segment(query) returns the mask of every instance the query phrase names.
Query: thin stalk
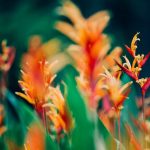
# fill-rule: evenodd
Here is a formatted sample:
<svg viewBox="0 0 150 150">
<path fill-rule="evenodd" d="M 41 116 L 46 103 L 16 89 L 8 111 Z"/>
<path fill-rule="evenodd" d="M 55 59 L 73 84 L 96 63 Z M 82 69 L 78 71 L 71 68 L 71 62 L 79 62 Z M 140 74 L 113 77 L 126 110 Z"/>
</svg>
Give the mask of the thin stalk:
<svg viewBox="0 0 150 150">
<path fill-rule="evenodd" d="M 144 102 L 145 94 L 142 92 L 141 91 L 142 95 L 142 119 L 144 123 L 145 121 L 145 109 Z"/>
<path fill-rule="evenodd" d="M 145 93 L 141 91 L 142 97 L 142 118 L 144 124 L 145 122 L 145 102 L 144 104 Z M 143 135 L 143 139 L 144 145 L 143 145 L 146 149 L 147 147 L 147 141 L 145 139 L 146 133 L 144 131 Z"/>
<path fill-rule="evenodd" d="M 0 95 L 2 102 L 4 100 L 5 96 L 5 92 L 7 85 L 7 72 L 2 72 L 1 76 L 0 77 L 1 78 L 0 81 Z"/>
<path fill-rule="evenodd" d="M 117 112 L 117 115 L 118 119 L 117 117 L 118 130 L 118 139 L 121 144 L 121 132 L 120 128 L 121 130 L 120 125 L 120 112 L 121 111 Z M 120 143 L 118 149 L 119 150 L 120 150 Z"/>
<path fill-rule="evenodd" d="M 47 126 L 46 113 L 45 108 L 43 108 L 42 113 L 42 119 L 44 126 L 47 132 Z"/>
<path fill-rule="evenodd" d="M 121 130 L 120 125 L 120 115 L 119 113 L 118 120 L 118 139 L 121 143 L 121 133 L 120 130 L 121 132 L 120 128 Z"/>
</svg>

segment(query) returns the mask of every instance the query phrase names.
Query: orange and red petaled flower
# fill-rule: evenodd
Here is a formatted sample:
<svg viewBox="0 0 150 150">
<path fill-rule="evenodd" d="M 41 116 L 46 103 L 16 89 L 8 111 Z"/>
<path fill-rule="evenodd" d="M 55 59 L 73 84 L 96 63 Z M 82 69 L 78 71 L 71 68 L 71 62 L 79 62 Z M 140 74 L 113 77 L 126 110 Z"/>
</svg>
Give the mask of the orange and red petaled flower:
<svg viewBox="0 0 150 150">
<path fill-rule="evenodd" d="M 130 49 L 132 48 L 129 48 L 126 44 L 125 47 L 126 49 L 133 58 L 135 55 L 135 53 Z"/>
<path fill-rule="evenodd" d="M 137 56 L 141 58 L 140 59 L 139 62 L 137 59 L 138 67 L 142 67 L 146 62 L 149 58 L 150 56 L 150 52 L 144 57 L 143 53 L 142 55 L 136 55 L 137 43 L 137 41 L 141 41 L 140 40 L 138 37 L 139 33 L 136 33 L 133 38 L 131 43 L 131 47 L 128 47 L 126 44 L 125 47 L 126 49 L 132 57 L 138 59 L 136 58 Z"/>
<path fill-rule="evenodd" d="M 137 33 L 133 38 L 131 44 L 131 48 L 129 48 L 126 44 L 125 46 L 127 50 L 134 59 L 132 63 L 132 66 L 126 56 L 124 56 L 124 57 L 126 61 L 127 62 L 122 65 L 116 61 L 116 64 L 120 67 L 123 72 L 127 74 L 127 75 L 133 79 L 141 86 L 142 94 L 146 95 L 145 94 L 147 90 L 150 86 L 150 78 L 146 79 L 148 78 L 143 78 L 139 79 L 140 71 L 141 71 L 144 64 L 146 63 L 150 56 L 150 51 L 145 57 L 142 53 L 142 55 L 138 54 L 137 56 L 136 51 L 137 47 L 136 43 L 137 44 L 136 42 L 140 40 L 137 36 L 138 36 L 139 33 Z"/>
<path fill-rule="evenodd" d="M 139 62 L 139 67 L 142 67 L 148 60 L 150 56 L 150 51 L 144 58 L 143 60 Z"/>
<path fill-rule="evenodd" d="M 104 11 L 98 12 L 86 19 L 83 16 L 77 6 L 70 2 L 66 2 L 61 10 L 62 14 L 71 20 L 72 24 L 67 23 L 61 21 L 56 24 L 56 28 L 75 42 L 75 44 L 69 47 L 69 52 L 74 59 L 76 64 L 76 68 L 77 68 L 81 76 L 77 78 L 77 80 L 79 87 L 83 92 L 89 101 L 88 102 L 90 107 L 96 107 L 97 103 L 96 105 L 98 99 L 103 96 L 103 92 L 99 91 L 99 87 L 100 81 L 97 85 L 97 81 L 99 77 L 99 74 L 104 72 L 103 71 L 102 66 L 104 65 L 108 68 L 114 69 L 115 67 L 115 62 L 112 57 L 118 58 L 118 61 L 120 61 L 120 55 L 122 51 L 121 48 L 117 48 L 113 50 L 109 55 L 108 52 L 110 48 L 110 40 L 107 35 L 106 35 L 102 33 L 105 27 L 106 27 L 110 17 L 107 11 Z M 81 58 L 82 55 L 82 60 Z"/>
<path fill-rule="evenodd" d="M 55 88 L 51 87 L 49 87 L 49 95 L 47 95 L 51 101 L 52 102 L 47 102 L 47 103 L 43 105 L 43 107 L 48 109 L 47 114 L 50 119 L 53 123 L 56 130 L 58 134 L 63 130 L 66 132 L 69 132 L 73 127 L 73 120 L 70 113 L 68 108 L 66 104 L 66 102 L 63 96 L 62 95 L 60 90 L 59 87 Z"/>
<path fill-rule="evenodd" d="M 124 72 L 130 77 L 135 80 L 139 79 L 138 78 L 134 73 L 125 67 L 121 65 L 121 64 L 116 61 L 115 61 L 118 66 L 120 67 L 123 72 Z"/>
<path fill-rule="evenodd" d="M 49 85 L 53 80 L 55 76 L 51 74 L 49 66 L 45 60 L 38 60 L 37 62 L 35 57 L 33 60 L 33 62 L 28 62 L 24 67 L 24 70 L 22 72 L 22 79 L 19 83 L 21 87 L 25 93 L 26 94 L 20 93 L 16 93 L 19 95 L 24 98 L 30 103 L 34 105 L 37 105 L 38 103 L 42 103 L 46 101 L 45 97 L 47 94 Z M 29 59 L 27 60 L 29 61 Z"/>
<path fill-rule="evenodd" d="M 51 72 L 52 68 L 54 64 L 49 64 L 46 60 L 44 52 L 40 44 L 36 45 L 31 44 L 33 45 L 31 46 L 30 44 L 29 52 L 25 54 L 23 59 L 22 80 L 18 81 L 23 91 L 22 93 L 20 92 L 16 92 L 16 94 L 26 100 L 34 106 L 39 116 L 42 120 L 45 126 L 46 126 L 45 117 L 45 112 L 46 114 L 49 109 L 48 117 L 49 115 L 50 120 L 53 124 L 57 132 L 64 130 L 67 132 L 71 131 L 72 125 L 72 119 L 69 111 L 65 103 L 65 101 L 59 89 L 57 88 L 52 87 L 52 83 L 56 75 Z M 42 107 L 45 106 L 48 102 L 49 104 L 49 108 L 47 111 L 47 107 Z"/>
<path fill-rule="evenodd" d="M 135 57 L 136 56 L 137 42 L 138 41 L 140 41 L 139 37 L 138 39 L 139 32 L 137 33 L 133 36 L 132 42 L 131 40 L 131 45 L 129 48 L 126 44 L 125 46 L 127 50 L 132 57 Z"/>
<path fill-rule="evenodd" d="M 142 92 L 144 96 L 146 92 L 150 86 L 150 77 L 149 77 L 142 87 Z"/>
<path fill-rule="evenodd" d="M 128 96 L 130 91 L 129 88 L 131 86 L 132 82 L 129 82 L 122 86 L 121 83 L 120 79 L 113 76 L 112 76 L 110 72 L 105 68 L 105 74 L 101 74 L 105 79 L 101 88 L 106 89 L 106 90 L 108 93 L 110 101 L 113 103 L 113 107 L 116 112 L 119 113 L 123 106 L 124 101 L 127 99 L 127 95 Z"/>
<path fill-rule="evenodd" d="M 39 45 L 41 44 L 35 45 L 32 44 L 32 47 L 30 44 L 29 51 L 24 55 L 22 63 L 22 72 L 21 70 L 22 76 L 22 80 L 19 81 L 19 83 L 21 87 L 24 92 L 23 93 L 19 92 L 16 92 L 16 94 L 20 96 L 36 107 L 38 111 L 39 110 L 42 109 L 42 105 L 46 100 L 46 96 L 48 93 L 48 88 L 55 76 L 52 72 L 51 74 L 51 69 L 52 65 L 47 62 L 45 58 L 45 55 L 43 51 Z"/>
</svg>

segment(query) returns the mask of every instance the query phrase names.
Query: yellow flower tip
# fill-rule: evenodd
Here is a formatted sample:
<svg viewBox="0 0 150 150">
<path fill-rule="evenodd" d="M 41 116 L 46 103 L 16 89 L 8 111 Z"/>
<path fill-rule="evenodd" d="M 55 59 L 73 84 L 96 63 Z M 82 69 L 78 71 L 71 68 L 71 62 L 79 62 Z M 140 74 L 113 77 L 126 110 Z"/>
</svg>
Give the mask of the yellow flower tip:
<svg viewBox="0 0 150 150">
<path fill-rule="evenodd" d="M 136 83 L 137 83 L 142 87 L 144 85 L 148 78 L 142 78 L 136 81 Z"/>
<path fill-rule="evenodd" d="M 117 108 L 120 110 L 122 110 L 124 107 L 122 105 Z"/>
<path fill-rule="evenodd" d="M 123 85 L 119 91 L 120 94 L 127 90 L 133 83 L 133 81 L 131 81 Z"/>
<path fill-rule="evenodd" d="M 34 105 L 35 103 L 35 101 L 26 95 L 20 92 L 16 92 L 14 93 L 27 101 L 31 104 Z"/>
<path fill-rule="evenodd" d="M 5 40 L 7 39 L 3 40 L 1 44 L 3 49 L 4 48 L 5 48 L 7 44 L 7 40 Z"/>
<path fill-rule="evenodd" d="M 131 64 L 129 60 L 126 56 L 123 56 L 123 58 L 124 58 L 126 62 L 122 64 L 124 65 L 123 66 L 128 68 L 130 71 L 132 67 L 131 68 Z"/>
<path fill-rule="evenodd" d="M 140 37 L 139 39 L 138 36 L 140 33 L 141 32 L 137 32 L 134 36 L 131 43 L 131 50 L 134 51 L 135 54 L 137 47 L 137 41 L 140 41 Z"/>
<path fill-rule="evenodd" d="M 20 80 L 18 80 L 19 85 L 22 81 Z"/>
<path fill-rule="evenodd" d="M 45 103 L 47 104 L 43 104 L 42 107 L 44 108 L 48 107 L 51 108 L 49 107 L 56 108 L 57 108 L 54 104 L 50 103 Z"/>
<path fill-rule="evenodd" d="M 139 55 L 141 54 L 139 54 L 135 56 L 135 60 L 136 59 L 138 63 L 142 61 L 144 58 L 144 54 Z"/>
<path fill-rule="evenodd" d="M 133 84 L 133 80 L 132 82 L 131 80 L 130 85 Z"/>
<path fill-rule="evenodd" d="M 16 95 L 19 95 L 21 93 L 19 92 L 15 92 Z"/>
</svg>

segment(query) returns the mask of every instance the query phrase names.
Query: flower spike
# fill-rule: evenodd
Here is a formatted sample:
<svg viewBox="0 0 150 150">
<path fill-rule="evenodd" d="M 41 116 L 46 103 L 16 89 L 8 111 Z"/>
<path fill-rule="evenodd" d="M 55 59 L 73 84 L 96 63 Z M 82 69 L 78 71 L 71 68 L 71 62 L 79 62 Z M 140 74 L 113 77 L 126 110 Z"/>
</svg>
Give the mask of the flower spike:
<svg viewBox="0 0 150 150">
<path fill-rule="evenodd" d="M 131 48 L 129 48 L 126 44 L 125 47 L 126 49 L 133 58 L 135 55 L 133 51 L 132 52 Z"/>
<path fill-rule="evenodd" d="M 136 53 L 137 45 L 137 41 L 140 41 L 139 37 L 138 39 L 139 32 L 137 32 L 134 36 L 131 43 L 131 50 Z"/>
<path fill-rule="evenodd" d="M 131 56 L 134 57 L 136 56 L 137 42 L 138 41 L 140 41 L 139 37 L 138 39 L 139 32 L 137 32 L 134 36 L 131 42 L 131 46 L 129 48 L 126 44 L 125 47 Z"/>
<path fill-rule="evenodd" d="M 139 64 L 140 68 L 141 67 L 146 63 L 150 56 L 150 51 Z"/>
<path fill-rule="evenodd" d="M 142 87 L 142 92 L 144 96 L 146 92 L 150 86 L 150 76 L 146 81 Z"/>
<path fill-rule="evenodd" d="M 136 75 L 131 71 L 123 66 L 115 60 L 116 64 L 120 67 L 123 72 L 124 72 L 133 79 L 136 80 L 138 79 Z"/>
</svg>

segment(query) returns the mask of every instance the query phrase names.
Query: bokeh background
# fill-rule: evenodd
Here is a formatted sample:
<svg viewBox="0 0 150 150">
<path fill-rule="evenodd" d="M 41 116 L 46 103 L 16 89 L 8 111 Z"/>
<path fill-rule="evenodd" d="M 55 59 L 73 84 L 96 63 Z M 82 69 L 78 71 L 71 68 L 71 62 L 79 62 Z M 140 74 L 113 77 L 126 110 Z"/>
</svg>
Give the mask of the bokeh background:
<svg viewBox="0 0 150 150">
<path fill-rule="evenodd" d="M 29 38 L 33 35 L 41 35 L 43 40 L 46 41 L 54 37 L 58 37 L 61 39 L 66 41 L 66 43 L 64 42 L 67 46 L 67 40 L 53 28 L 56 21 L 60 18 L 58 9 L 61 4 L 61 0 L 4 0 L 0 0 L 0 40 L 7 39 L 9 45 L 13 45 L 16 49 L 16 58 L 12 68 L 11 68 L 8 80 L 9 80 L 9 88 L 12 91 L 18 91 L 18 84 L 17 82 L 19 78 L 20 66 L 21 57 L 24 52 L 27 51 Z M 100 10 L 108 10 L 111 15 L 111 19 L 109 24 L 105 31 L 107 33 L 112 37 L 112 46 L 117 45 L 123 47 L 124 44 L 130 44 L 132 37 L 136 32 L 141 32 L 140 36 L 141 40 L 139 47 L 140 52 L 145 54 L 149 52 L 150 48 L 150 5 L 150 1 L 146 0 L 73 0 L 79 7 L 86 18 L 93 13 Z M 149 60 L 146 66 L 143 71 L 142 76 L 150 76 L 150 62 Z"/>
</svg>

